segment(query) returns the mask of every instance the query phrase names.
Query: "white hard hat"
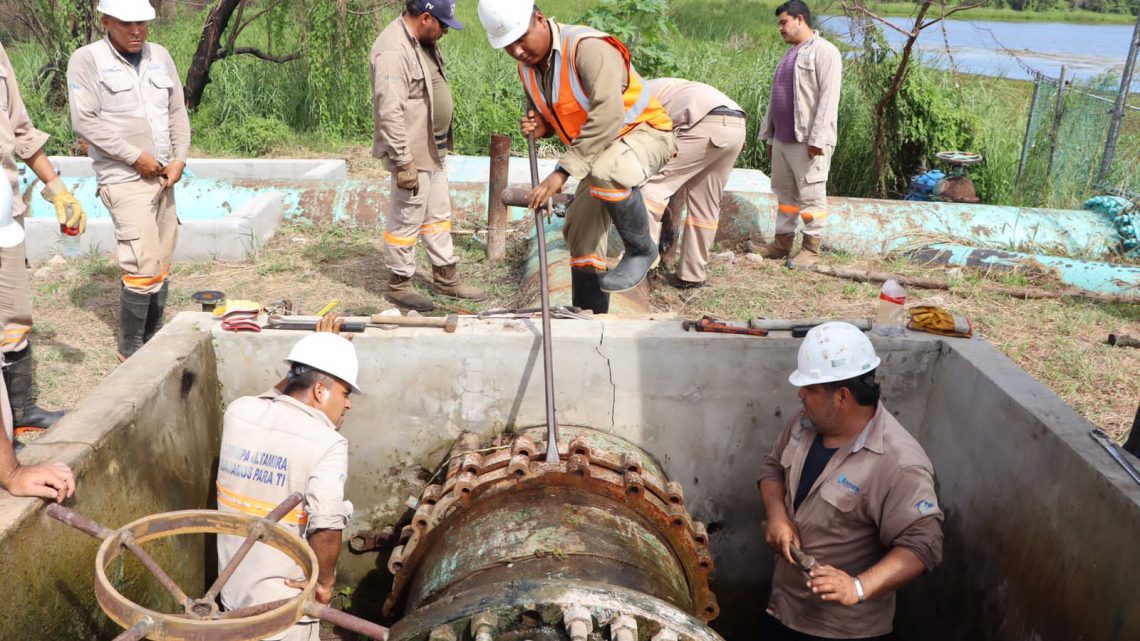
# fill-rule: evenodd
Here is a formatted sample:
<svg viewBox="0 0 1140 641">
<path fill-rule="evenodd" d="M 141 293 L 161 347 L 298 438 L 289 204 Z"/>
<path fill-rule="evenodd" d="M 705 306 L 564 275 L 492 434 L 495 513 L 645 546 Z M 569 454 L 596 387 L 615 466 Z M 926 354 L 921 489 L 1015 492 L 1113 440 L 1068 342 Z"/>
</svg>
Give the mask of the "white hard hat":
<svg viewBox="0 0 1140 641">
<path fill-rule="evenodd" d="M 351 387 L 352 391 L 359 394 L 363 393 L 357 385 L 358 361 L 354 346 L 347 339 L 329 332 L 314 332 L 304 337 L 295 344 L 286 358 L 286 362 L 306 365 L 339 379 Z"/>
<path fill-rule="evenodd" d="M 100 13 L 113 17 L 124 22 L 137 22 L 154 20 L 156 16 L 155 10 L 148 0 L 99 0 L 96 10 Z"/>
<path fill-rule="evenodd" d="M 789 382 L 797 387 L 845 380 L 862 375 L 878 367 L 881 361 L 867 336 L 852 324 L 843 322 L 829 322 L 813 327 L 806 335 L 799 348 L 797 368 L 789 377 Z"/>
<path fill-rule="evenodd" d="M 483 27 L 486 32 L 491 46 L 496 49 L 501 49 L 515 42 L 525 34 L 530 24 L 535 6 L 534 0 L 480 0 L 478 6 L 478 15 Z"/>
<path fill-rule="evenodd" d="M 0 172 L 0 221 L 0 248 L 8 248 L 17 246 L 26 239 L 22 225 L 13 218 L 14 195 L 12 187 L 7 176 Z"/>
</svg>

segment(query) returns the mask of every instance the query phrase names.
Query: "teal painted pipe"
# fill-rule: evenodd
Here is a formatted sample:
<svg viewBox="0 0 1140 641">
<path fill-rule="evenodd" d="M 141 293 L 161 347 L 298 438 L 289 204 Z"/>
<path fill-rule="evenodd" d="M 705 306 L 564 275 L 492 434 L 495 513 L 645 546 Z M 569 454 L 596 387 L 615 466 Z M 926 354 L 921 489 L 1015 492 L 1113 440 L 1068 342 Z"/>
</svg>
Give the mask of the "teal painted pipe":
<svg viewBox="0 0 1140 641">
<path fill-rule="evenodd" d="M 1140 303 L 1140 266 L 1081 260 L 1069 258 L 972 247 L 948 243 L 936 243 L 909 253 L 912 260 L 925 264 L 952 265 L 983 269 L 994 269 L 1006 271 L 1038 267 L 1054 270 L 1064 284 L 1088 291 L 1114 295 L 1135 296 Z"/>
</svg>

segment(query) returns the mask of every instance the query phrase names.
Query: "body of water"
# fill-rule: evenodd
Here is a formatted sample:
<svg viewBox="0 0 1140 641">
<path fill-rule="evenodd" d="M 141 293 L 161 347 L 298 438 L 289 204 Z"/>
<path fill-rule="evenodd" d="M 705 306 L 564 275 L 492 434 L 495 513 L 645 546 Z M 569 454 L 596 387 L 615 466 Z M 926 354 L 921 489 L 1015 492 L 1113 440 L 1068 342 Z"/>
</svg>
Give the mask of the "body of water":
<svg viewBox="0 0 1140 641">
<path fill-rule="evenodd" d="M 1032 79 L 1034 71 L 1054 78 L 1059 77 L 1062 64 L 1066 66 L 1068 75 L 1080 81 L 1093 80 L 1113 73 L 1117 87 L 1124 67 L 1134 29 L 1134 25 L 977 21 L 952 19 L 945 21 L 945 32 L 938 24 L 924 29 L 915 46 L 925 59 L 942 68 L 956 67 L 960 72 L 1019 79 Z M 850 41 L 853 35 L 850 20 L 843 16 L 824 16 L 820 21 L 823 28 Z M 880 26 L 890 45 L 900 51 L 907 37 L 890 27 Z M 891 17 L 889 21 L 905 30 L 913 26 L 913 18 Z M 1133 91 L 1140 91 L 1140 78 L 1134 73 Z M 856 36 L 853 45 L 862 46 L 861 36 Z"/>
</svg>

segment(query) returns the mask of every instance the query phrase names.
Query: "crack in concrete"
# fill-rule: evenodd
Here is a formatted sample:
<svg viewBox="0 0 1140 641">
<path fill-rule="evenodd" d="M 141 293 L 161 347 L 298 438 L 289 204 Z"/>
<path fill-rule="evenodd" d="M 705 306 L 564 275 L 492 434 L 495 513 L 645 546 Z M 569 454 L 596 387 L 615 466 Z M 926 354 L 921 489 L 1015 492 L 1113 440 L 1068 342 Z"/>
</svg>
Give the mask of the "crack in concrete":
<svg viewBox="0 0 1140 641">
<path fill-rule="evenodd" d="M 606 361 L 608 374 L 611 387 L 612 400 L 611 401 L 611 424 L 610 429 L 613 430 L 616 424 L 616 384 L 614 383 L 612 363 L 609 357 L 604 354 L 601 350 L 602 345 L 605 339 L 605 330 L 606 324 L 603 320 L 601 323 L 601 331 L 598 344 L 594 350 Z"/>
</svg>

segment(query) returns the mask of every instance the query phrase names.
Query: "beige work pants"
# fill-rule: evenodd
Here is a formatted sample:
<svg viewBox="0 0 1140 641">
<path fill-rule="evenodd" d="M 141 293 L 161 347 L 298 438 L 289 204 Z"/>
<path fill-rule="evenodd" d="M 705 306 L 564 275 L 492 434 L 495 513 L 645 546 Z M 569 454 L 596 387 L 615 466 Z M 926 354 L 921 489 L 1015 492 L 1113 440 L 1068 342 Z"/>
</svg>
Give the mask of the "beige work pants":
<svg viewBox="0 0 1140 641">
<path fill-rule="evenodd" d="M 709 115 L 690 128 L 676 132 L 677 154 L 662 170 L 642 186 L 642 194 L 650 215 L 650 235 L 659 241 L 663 216 L 667 213 L 676 221 L 687 204 L 688 214 L 682 236 L 678 276 L 684 281 L 699 282 L 707 279 L 706 266 L 718 226 L 723 192 L 736 160 L 744 145 L 746 133 L 744 117 Z"/>
<path fill-rule="evenodd" d="M 0 352 L 7 353 L 18 352 L 27 346 L 32 323 L 32 309 L 29 278 L 26 260 L 26 242 L 22 242 L 14 247 L 0 249 L 0 324 L 3 330 L 3 335 L 0 339 Z M 23 215 L 15 219 L 24 225 Z"/>
<path fill-rule="evenodd" d="M 610 219 L 602 201 L 618 201 L 628 197 L 632 189 L 659 171 L 675 153 L 676 145 L 673 133 L 660 131 L 647 125 L 640 125 L 628 134 L 616 140 L 600 154 L 592 166 L 590 174 L 579 183 L 574 200 L 567 211 L 563 232 L 571 257 L 571 268 L 606 271 L 607 242 Z"/>
<path fill-rule="evenodd" d="M 384 257 L 386 265 L 391 272 L 400 276 L 409 277 L 415 274 L 414 250 L 417 238 L 422 239 L 432 266 L 443 266 L 453 264 L 457 262 L 451 235 L 451 206 L 446 167 L 446 156 L 441 161 L 440 169 L 432 171 L 421 170 L 417 171 L 419 184 L 418 193 L 414 196 L 410 191 L 399 188 L 396 181 L 396 172 L 392 171 L 390 187 L 391 202 L 384 235 Z"/>
<path fill-rule="evenodd" d="M 831 159 L 830 150 L 814 158 L 808 158 L 807 144 L 803 143 L 772 140 L 772 164 L 771 185 L 778 202 L 776 225 L 776 234 L 795 234 L 799 218 L 804 221 L 803 234 L 807 236 L 821 237 L 827 213 L 826 185 Z"/>
<path fill-rule="evenodd" d="M 165 190 L 158 179 L 141 179 L 131 182 L 100 185 L 98 194 L 110 213 L 114 224 L 117 243 L 115 257 L 123 273 L 122 282 L 126 288 L 141 294 L 155 293 L 161 288 L 170 271 L 177 239 L 179 222 L 177 217 L 173 188 Z"/>
</svg>

